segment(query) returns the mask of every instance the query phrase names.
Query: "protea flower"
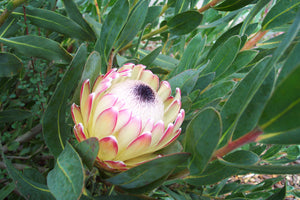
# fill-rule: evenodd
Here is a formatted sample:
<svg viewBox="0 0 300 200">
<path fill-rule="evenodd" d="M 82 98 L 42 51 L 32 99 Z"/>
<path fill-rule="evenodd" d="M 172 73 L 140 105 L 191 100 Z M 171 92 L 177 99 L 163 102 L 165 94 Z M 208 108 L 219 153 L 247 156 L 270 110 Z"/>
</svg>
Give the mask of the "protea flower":
<svg viewBox="0 0 300 200">
<path fill-rule="evenodd" d="M 110 171 L 123 171 L 160 156 L 157 151 L 165 147 L 171 143 L 180 135 L 181 129 L 180 127 L 184 119 L 185 113 L 181 106 L 181 95 L 179 87 L 176 90 L 176 94 L 173 98 L 171 95 L 171 87 L 167 81 L 162 81 L 159 85 L 159 78 L 150 71 L 145 69 L 143 65 L 126 64 L 117 70 L 115 69 L 110 70 L 107 74 L 99 76 L 91 89 L 89 80 L 84 81 L 81 89 L 80 100 L 80 107 L 74 104 L 71 106 L 72 117 L 75 124 L 74 129 L 75 136 L 79 142 L 91 137 L 96 137 L 99 141 L 99 152 L 96 161 L 97 167 Z"/>
</svg>

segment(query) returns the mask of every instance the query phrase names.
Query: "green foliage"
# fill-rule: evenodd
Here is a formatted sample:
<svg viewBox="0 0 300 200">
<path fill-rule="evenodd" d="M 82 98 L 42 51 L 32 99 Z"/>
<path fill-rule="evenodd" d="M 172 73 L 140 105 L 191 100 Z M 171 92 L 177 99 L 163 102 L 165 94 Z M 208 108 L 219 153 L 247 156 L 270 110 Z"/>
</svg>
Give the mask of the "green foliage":
<svg viewBox="0 0 300 200">
<path fill-rule="evenodd" d="M 288 196 L 300 198 L 296 183 L 290 184 L 287 174 L 300 174 L 300 98 L 299 94 L 300 68 L 300 32 L 300 0 L 237 0 L 206 1 L 188 0 L 166 0 L 160 1 L 128 0 L 78 1 L 72 0 L 29 1 L 5 0 L 0 2 L 0 113 L 1 143 L 0 199 L 143 199 L 147 198 L 170 199 L 284 199 Z M 112 68 L 118 68 L 128 62 L 144 64 L 162 80 L 168 80 L 175 94 L 175 87 L 180 87 L 185 117 L 181 135 L 176 142 L 158 153 L 171 154 L 147 162 L 118 174 L 101 171 L 93 166 L 99 150 L 98 138 L 91 138 L 78 144 L 72 132 L 73 124 L 69 108 L 73 102 L 78 103 L 82 82 L 89 78 L 91 85 L 99 75 Z M 234 181 L 233 176 L 240 177 L 249 174 L 271 174 L 277 177 L 250 184 Z M 280 181 L 282 188 L 272 187 Z"/>
</svg>

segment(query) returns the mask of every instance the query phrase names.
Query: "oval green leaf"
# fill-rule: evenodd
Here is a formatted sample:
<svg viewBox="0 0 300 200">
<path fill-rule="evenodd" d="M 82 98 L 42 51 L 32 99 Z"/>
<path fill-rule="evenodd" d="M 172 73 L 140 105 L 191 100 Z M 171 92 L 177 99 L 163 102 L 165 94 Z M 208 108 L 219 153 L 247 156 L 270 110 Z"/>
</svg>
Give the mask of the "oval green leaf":
<svg viewBox="0 0 300 200">
<path fill-rule="evenodd" d="M 19 121 L 26 119 L 33 116 L 31 112 L 29 111 L 18 109 L 12 109 L 8 110 L 0 111 L 0 123 L 12 122 Z"/>
<path fill-rule="evenodd" d="M 205 168 L 210 160 L 214 152 L 217 147 L 221 133 L 222 126 L 221 123 L 221 118 L 218 112 L 210 107 L 205 109 L 198 112 L 188 125 L 187 128 L 185 138 L 185 151 L 191 153 L 189 165 L 191 171 L 191 175 L 195 173 L 192 171 L 196 169 L 197 173 L 201 173 Z"/>
<path fill-rule="evenodd" d="M 142 27 L 143 24 L 145 20 L 148 8 L 148 4 L 149 4 L 148 0 L 143 0 L 145 1 L 139 1 L 135 7 L 132 10 L 129 15 L 128 19 L 119 35 L 115 45 L 114 44 L 115 50 L 116 51 L 117 51 L 126 45 L 132 40 L 133 40 Z"/>
<path fill-rule="evenodd" d="M 215 72 L 216 74 L 216 78 L 226 71 L 229 66 L 231 65 L 234 60 L 240 49 L 241 40 L 239 36 L 232 36 L 219 48 L 218 48 L 217 52 L 214 56 L 211 61 L 201 73 L 204 74 L 211 72 Z"/>
<path fill-rule="evenodd" d="M 97 138 L 93 137 L 78 143 L 75 147 L 82 160 L 90 170 L 93 168 L 94 163 L 99 151 L 99 141 Z"/>
<path fill-rule="evenodd" d="M 43 127 L 43 133 L 45 142 L 53 155 L 56 157 L 61 153 L 64 148 L 65 143 L 69 135 L 69 126 L 65 123 L 65 118 L 67 107 L 67 103 L 68 99 L 75 87 L 76 87 L 82 73 L 82 69 L 84 65 L 86 59 L 87 53 L 86 46 L 82 45 L 78 50 L 68 69 L 65 73 L 62 79 L 57 86 L 52 97 L 49 102 L 46 110 L 44 114 L 42 123 Z"/>
<path fill-rule="evenodd" d="M 179 73 L 184 71 L 185 70 L 189 69 L 193 69 L 197 67 L 197 58 L 199 58 L 204 48 L 206 41 L 206 37 L 202 38 L 201 34 L 196 34 L 198 35 L 194 36 L 188 44 L 184 52 L 176 69 L 176 73 Z"/>
<path fill-rule="evenodd" d="M 18 57 L 13 54 L 7 53 L 0 53 L 0 67 L 1 65 L 0 72 L 0 77 L 10 77 L 15 75 L 18 74 L 23 66 L 22 62 Z"/>
<path fill-rule="evenodd" d="M 63 2 L 65 6 L 66 11 L 68 15 L 71 19 L 82 27 L 85 32 L 89 34 L 89 40 L 93 40 L 96 39 L 96 36 L 94 31 L 93 30 L 83 17 L 78 8 L 76 4 L 73 0 L 63 0 Z"/>
<path fill-rule="evenodd" d="M 300 164 L 284 166 L 282 165 L 246 165 L 233 162 L 229 162 L 221 159 L 219 159 L 220 162 L 225 165 L 242 170 L 247 170 L 248 172 L 252 172 L 260 174 L 299 174 L 300 172 Z"/>
<path fill-rule="evenodd" d="M 299 83 L 300 71 L 300 65 L 296 68 L 278 84 L 274 91 L 263 112 L 259 120 L 259 124 L 265 133 L 270 133 L 283 132 L 298 128 L 300 127 L 299 121 L 300 117 L 300 87 Z"/>
<path fill-rule="evenodd" d="M 299 9 L 300 5 L 300 1 L 295 1 L 279 0 L 281 1 L 277 1 L 275 5 L 273 6 L 264 19 L 262 23 L 262 29 L 265 30 L 271 29 L 282 25 L 286 23 L 290 22 L 294 19 L 295 19 L 297 12 Z"/>
<path fill-rule="evenodd" d="M 269 144 L 283 144 L 287 145 L 296 144 L 300 145 L 300 136 L 299 138 L 300 132 L 300 128 L 297 129 L 285 132 L 270 133 L 261 135 L 261 136 L 256 140 L 262 143 Z"/>
<path fill-rule="evenodd" d="M 156 181 L 163 177 L 167 174 L 171 173 L 176 167 L 186 161 L 189 155 L 188 153 L 175 153 L 177 154 L 168 155 L 158 158 L 140 165 L 136 167 L 130 169 L 117 175 L 106 180 L 111 183 L 119 186 L 126 189 L 131 189 L 143 187 Z"/>
<path fill-rule="evenodd" d="M 200 95 L 197 99 L 193 102 L 192 109 L 199 109 L 208 103 L 218 98 L 223 98 L 232 90 L 235 85 L 235 82 L 233 81 L 225 81 L 227 82 L 222 82 L 215 85 L 210 88 L 209 88 L 202 93 Z"/>
<path fill-rule="evenodd" d="M 247 5 L 252 3 L 255 0 L 226 0 L 216 6 L 212 7 L 216 10 L 223 11 L 231 11 L 239 9 Z"/>
<path fill-rule="evenodd" d="M 113 46 L 127 19 L 127 18 L 129 11 L 129 5 L 128 0 L 118 0 L 114 5 L 106 17 L 101 29 L 100 37 L 96 44 L 96 50 L 99 51 L 101 56 L 104 63 L 107 63 L 109 54 L 111 53 Z"/>
<path fill-rule="evenodd" d="M 177 35 L 183 35 L 189 33 L 195 29 L 201 22 L 203 17 L 204 16 L 197 11 L 187 11 L 176 15 L 168 21 L 167 25 L 171 33 Z"/>
<path fill-rule="evenodd" d="M 52 194 L 59 200 L 72 200 L 79 199 L 83 191 L 84 185 L 84 169 L 81 160 L 79 156 L 73 147 L 68 143 L 65 148 L 63 152 L 58 156 L 54 169 L 49 172 L 47 178 L 47 184 Z"/>
<path fill-rule="evenodd" d="M 31 23 L 39 27 L 40 27 L 64 34 L 72 38 L 77 38 L 83 40 L 89 40 L 93 39 L 87 31 L 85 30 L 79 25 L 72 20 L 60 14 L 46 9 L 42 9 L 31 7 L 26 7 L 25 12 L 26 10 L 26 16 L 30 22 Z M 19 12 L 13 12 L 13 14 L 18 16 L 22 16 L 25 14 L 21 11 Z"/>
<path fill-rule="evenodd" d="M 101 58 L 100 54 L 96 51 L 93 51 L 89 56 L 84 67 L 84 69 L 81 76 L 80 81 L 74 93 L 73 100 L 78 106 L 79 104 L 80 99 L 80 95 L 81 87 L 83 82 L 88 79 L 90 80 L 90 84 L 93 85 L 96 78 L 100 75 L 101 71 Z"/>
<path fill-rule="evenodd" d="M 223 179 L 239 173 L 242 170 L 225 165 L 219 161 L 215 161 L 211 163 L 210 163 L 202 173 L 187 176 L 184 180 L 188 183 L 194 185 L 199 186 L 204 185 L 213 184 Z M 228 154 L 223 159 L 229 162 L 232 162 L 241 164 L 243 166 L 252 165 L 256 163 L 259 159 L 259 157 L 255 154 L 249 151 L 241 150 Z"/>
<path fill-rule="evenodd" d="M 71 61 L 72 57 L 65 49 L 60 46 L 60 44 L 52 40 L 45 38 L 46 37 L 34 36 L 27 35 L 25 36 L 21 36 L 9 38 L 10 39 L 4 38 L 0 38 L 0 42 L 14 49 L 20 53 L 26 56 L 31 57 L 37 57 L 45 59 L 51 61 L 55 61 L 53 62 L 63 64 L 67 64 Z"/>
<path fill-rule="evenodd" d="M 144 65 L 146 66 L 150 66 L 154 61 L 157 57 L 161 51 L 162 50 L 162 46 L 161 46 L 159 47 L 158 47 L 147 55 L 142 58 L 139 63 Z"/>
</svg>

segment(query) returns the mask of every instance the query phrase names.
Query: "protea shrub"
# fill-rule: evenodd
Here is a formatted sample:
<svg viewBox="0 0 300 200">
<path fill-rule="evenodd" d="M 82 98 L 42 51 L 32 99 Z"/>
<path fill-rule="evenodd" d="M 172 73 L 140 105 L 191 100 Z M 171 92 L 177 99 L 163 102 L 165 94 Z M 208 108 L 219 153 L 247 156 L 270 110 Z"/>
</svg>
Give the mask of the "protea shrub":
<svg viewBox="0 0 300 200">
<path fill-rule="evenodd" d="M 95 162 L 96 166 L 105 170 L 113 172 L 123 171 L 153 159 L 163 156 L 157 152 L 170 144 L 180 135 L 181 131 L 180 127 L 184 119 L 185 113 L 181 106 L 181 96 L 180 89 L 177 87 L 175 97 L 171 96 L 171 89 L 170 84 L 166 81 L 159 82 L 158 76 L 154 74 L 143 65 L 135 65 L 130 63 L 125 65 L 118 69 L 112 69 L 104 75 L 99 75 L 92 87 L 89 80 L 84 81 L 81 89 L 80 100 L 80 106 L 73 104 L 71 108 L 72 117 L 75 124 L 74 129 L 75 136 L 79 142 L 95 136 L 99 141 L 99 151 Z"/>
</svg>

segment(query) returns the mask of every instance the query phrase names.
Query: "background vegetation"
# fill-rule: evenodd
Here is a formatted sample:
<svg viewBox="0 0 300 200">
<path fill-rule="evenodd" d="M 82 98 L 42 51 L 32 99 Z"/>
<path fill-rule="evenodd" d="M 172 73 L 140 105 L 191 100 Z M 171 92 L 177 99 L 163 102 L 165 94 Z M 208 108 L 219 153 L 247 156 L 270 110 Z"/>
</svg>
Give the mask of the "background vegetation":
<svg viewBox="0 0 300 200">
<path fill-rule="evenodd" d="M 1 160 L 0 165 L 0 199 L 166 199 L 271 199 L 300 198 L 299 184 L 287 181 L 287 174 L 299 174 L 300 138 L 300 50 L 299 35 L 300 21 L 299 0 L 169 0 L 155 1 L 139 0 L 5 0 L 0 2 L 0 93 Z M 73 124 L 70 113 L 70 104 L 78 99 L 78 87 L 85 78 L 93 78 L 113 67 L 118 67 L 127 62 L 140 63 L 146 65 L 163 80 L 168 80 L 173 88 L 180 87 L 182 91 L 182 104 L 187 114 L 179 141 L 175 143 L 165 152 L 189 152 L 173 154 L 150 162 L 116 175 L 110 175 L 92 167 L 99 144 L 94 139 L 77 144 L 72 132 Z M 241 179 L 233 179 L 237 175 L 245 175 L 250 173 L 263 174 L 275 174 L 274 178 L 266 179 L 254 184 L 241 183 Z M 283 183 L 281 188 L 273 187 L 278 182 Z"/>
</svg>

